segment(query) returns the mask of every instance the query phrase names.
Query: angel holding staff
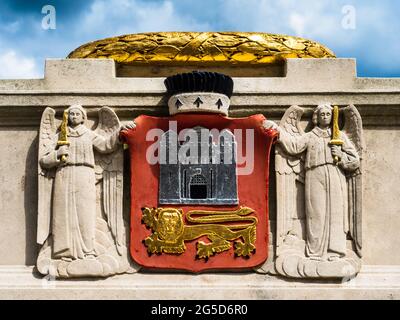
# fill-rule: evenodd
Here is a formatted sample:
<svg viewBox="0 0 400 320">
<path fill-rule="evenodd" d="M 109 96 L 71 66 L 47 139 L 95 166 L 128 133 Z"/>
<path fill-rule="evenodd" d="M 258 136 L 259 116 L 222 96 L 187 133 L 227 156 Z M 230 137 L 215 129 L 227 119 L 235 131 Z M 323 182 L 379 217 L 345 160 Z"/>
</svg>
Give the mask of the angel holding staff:
<svg viewBox="0 0 400 320">
<path fill-rule="evenodd" d="M 296 204 L 287 204 L 296 202 L 295 180 L 302 180 L 304 189 L 305 229 L 305 256 L 312 260 L 323 261 L 334 261 L 345 257 L 347 253 L 347 234 L 354 240 L 357 253 L 361 252 L 361 232 L 360 228 L 361 208 L 359 204 L 361 200 L 360 181 L 354 178 L 359 174 L 362 135 L 361 118 L 354 106 L 346 107 L 346 127 L 344 131 L 339 131 L 336 116 L 337 136 L 334 141 L 332 133 L 333 108 L 328 104 L 321 104 L 313 112 L 312 121 L 315 127 L 310 131 L 305 133 L 300 126 L 299 122 L 303 109 L 297 106 L 293 106 L 288 109 L 283 117 L 279 126 L 269 120 L 263 125 L 268 128 L 273 127 L 279 131 L 276 160 L 277 180 L 277 194 L 283 195 L 277 200 L 278 213 L 277 222 L 278 244 L 283 241 L 284 237 L 291 232 L 293 218 L 296 210 Z M 350 133 L 351 140 L 346 132 Z"/>
<path fill-rule="evenodd" d="M 43 244 L 51 238 L 52 254 L 52 259 L 70 261 L 77 259 L 94 259 L 97 255 L 95 248 L 97 207 L 96 194 L 96 174 L 95 169 L 101 161 L 102 154 L 106 155 L 122 149 L 119 137 L 120 131 L 134 127 L 134 122 L 121 126 L 116 115 L 110 108 L 104 107 L 99 110 L 99 123 L 96 130 L 92 130 L 85 126 L 87 118 L 85 109 L 80 105 L 71 105 L 65 112 L 64 120 L 58 132 L 54 117 L 55 111 L 48 107 L 42 117 L 39 147 L 39 200 L 38 243 Z M 108 223 L 115 238 L 116 246 L 122 246 L 122 207 L 119 200 L 122 199 L 122 186 L 118 183 L 122 178 L 122 160 L 121 151 L 117 151 L 106 161 L 107 165 L 102 167 L 103 191 L 103 199 Z"/>
</svg>

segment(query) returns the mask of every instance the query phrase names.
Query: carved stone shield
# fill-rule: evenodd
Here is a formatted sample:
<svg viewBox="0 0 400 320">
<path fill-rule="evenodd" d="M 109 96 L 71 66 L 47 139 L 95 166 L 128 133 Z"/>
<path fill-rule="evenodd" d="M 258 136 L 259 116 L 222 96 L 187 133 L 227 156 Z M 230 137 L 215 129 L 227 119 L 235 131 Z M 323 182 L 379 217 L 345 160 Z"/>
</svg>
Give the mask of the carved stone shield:
<svg viewBox="0 0 400 320">
<path fill-rule="evenodd" d="M 244 270 L 253 268 L 261 264 L 268 258 L 268 183 L 270 150 L 276 134 L 275 130 L 266 130 L 262 125 L 265 118 L 261 115 L 235 119 L 216 114 L 179 114 L 171 117 L 162 117 L 140 116 L 135 119 L 136 128 L 122 133 L 125 142 L 129 145 L 131 177 L 131 226 L 130 247 L 131 255 L 135 262 L 145 268 L 174 269 L 196 272 L 221 269 L 226 270 Z"/>
</svg>

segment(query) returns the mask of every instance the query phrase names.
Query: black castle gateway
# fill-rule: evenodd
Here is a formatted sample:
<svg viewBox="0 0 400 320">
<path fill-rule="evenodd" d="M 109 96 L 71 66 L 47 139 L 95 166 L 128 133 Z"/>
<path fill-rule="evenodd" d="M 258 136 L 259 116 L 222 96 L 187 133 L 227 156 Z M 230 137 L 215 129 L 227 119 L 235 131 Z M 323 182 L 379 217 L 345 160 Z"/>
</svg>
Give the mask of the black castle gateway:
<svg viewBox="0 0 400 320">
<path fill-rule="evenodd" d="M 236 166 L 236 143 L 235 138 L 231 131 L 225 129 L 219 132 L 215 132 L 206 128 L 198 126 L 187 130 L 182 137 L 181 133 L 171 130 L 164 133 L 160 143 L 159 204 L 186 204 L 231 205 L 238 204 Z M 215 92 L 230 97 L 232 93 L 233 83 L 231 78 L 217 73 L 205 72 L 195 72 L 176 76 L 168 77 L 165 82 L 169 93 L 173 94 L 185 92 L 197 92 L 200 99 L 205 95 Z M 202 112 L 208 112 L 204 108 Z"/>
</svg>

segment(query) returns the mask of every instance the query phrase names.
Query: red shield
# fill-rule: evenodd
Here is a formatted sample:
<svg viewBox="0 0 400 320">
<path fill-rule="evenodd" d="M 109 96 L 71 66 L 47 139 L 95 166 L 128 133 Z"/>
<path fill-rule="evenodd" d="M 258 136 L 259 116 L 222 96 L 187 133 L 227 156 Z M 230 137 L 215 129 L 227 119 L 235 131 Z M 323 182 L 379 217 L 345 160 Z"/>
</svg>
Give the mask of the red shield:
<svg viewBox="0 0 400 320">
<path fill-rule="evenodd" d="M 135 119 L 136 128 L 122 133 L 122 137 L 129 146 L 131 175 L 131 224 L 130 249 L 133 260 L 144 268 L 177 269 L 195 272 L 220 269 L 229 270 L 246 270 L 261 264 L 268 258 L 268 192 L 269 154 L 276 132 L 272 130 L 265 130 L 262 125 L 265 116 L 257 115 L 244 118 L 230 118 L 215 114 L 179 114 L 171 117 L 160 117 L 140 116 Z M 177 123 L 177 131 L 198 127 L 221 130 L 225 129 L 242 135 L 237 147 L 244 157 L 254 163 L 237 163 L 237 202 L 224 204 L 192 203 L 166 203 L 160 200 L 160 190 L 176 187 L 165 185 L 160 188 L 160 164 L 148 162 L 149 149 L 154 148 L 155 142 L 148 133 L 155 128 L 165 132 L 169 130 L 171 121 Z M 168 229 L 161 230 L 161 216 L 174 224 L 176 239 L 168 235 Z M 216 189 L 221 190 L 233 185 L 235 181 L 225 179 Z M 251 250 L 243 250 L 243 244 L 246 244 L 248 234 L 251 234 Z M 212 255 L 206 256 L 199 251 L 208 247 L 212 244 Z M 245 227 L 251 223 L 255 226 L 250 233 Z M 153 246 L 155 238 L 159 246 L 158 249 Z M 182 221 L 172 221 L 180 216 Z M 243 208 L 252 209 L 244 213 Z M 248 136 L 246 132 L 254 132 Z M 252 146 L 246 146 L 251 142 Z M 158 220 L 154 220 L 157 214 Z"/>
</svg>

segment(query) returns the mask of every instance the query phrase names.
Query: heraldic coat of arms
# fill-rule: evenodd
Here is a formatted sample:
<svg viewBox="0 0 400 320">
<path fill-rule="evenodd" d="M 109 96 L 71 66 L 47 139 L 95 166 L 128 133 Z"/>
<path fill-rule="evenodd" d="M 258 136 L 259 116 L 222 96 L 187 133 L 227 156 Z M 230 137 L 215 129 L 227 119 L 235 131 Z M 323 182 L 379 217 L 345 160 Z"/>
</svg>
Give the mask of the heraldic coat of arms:
<svg viewBox="0 0 400 320">
<path fill-rule="evenodd" d="M 168 95 L 169 117 L 138 116 L 135 120 L 136 127 L 121 132 L 122 139 L 129 145 L 131 177 L 131 225 L 130 250 L 133 260 L 143 268 L 156 269 L 175 269 L 197 272 L 208 270 L 242 270 L 251 269 L 264 263 L 268 255 L 268 190 L 269 156 L 277 131 L 263 127 L 265 117 L 259 114 L 241 118 L 228 118 L 228 111 L 233 88 L 233 81 L 229 76 L 212 72 L 190 72 L 167 77 L 165 81 Z"/>
</svg>

